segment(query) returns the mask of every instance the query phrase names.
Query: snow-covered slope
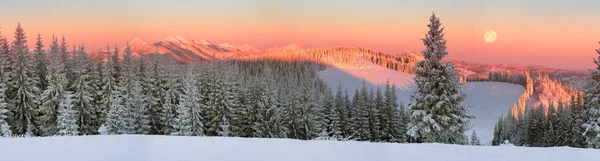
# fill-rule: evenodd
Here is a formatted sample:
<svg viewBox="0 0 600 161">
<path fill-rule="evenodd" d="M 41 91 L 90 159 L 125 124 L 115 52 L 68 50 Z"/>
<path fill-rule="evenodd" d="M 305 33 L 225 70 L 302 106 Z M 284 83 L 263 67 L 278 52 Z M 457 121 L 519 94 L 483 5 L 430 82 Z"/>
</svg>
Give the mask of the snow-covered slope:
<svg viewBox="0 0 600 161">
<path fill-rule="evenodd" d="M 423 161 L 518 161 L 522 160 L 531 161 L 596 161 L 600 156 L 600 150 L 588 149 L 579 149 L 563 147 L 553 148 L 529 148 L 509 146 L 470 146 L 435 144 L 406 144 L 326 141 L 307 141 L 284 139 L 263 139 L 208 137 L 180 137 L 172 136 L 117 135 L 113 136 L 44 137 L 36 138 L 0 138 L 0 159 L 8 161 L 195 161 L 199 160 L 216 161 L 395 161 L 400 160 Z"/>
<path fill-rule="evenodd" d="M 493 128 L 499 116 L 507 114 L 513 104 L 517 102 L 518 98 L 524 91 L 524 87 L 514 84 L 495 82 L 469 82 L 463 85 L 468 98 L 463 103 L 472 105 L 471 112 L 477 116 L 472 122 L 482 142 L 486 143 L 491 142 L 493 135 Z M 383 88 L 388 80 L 397 87 L 397 94 L 399 101 L 406 105 L 409 103 L 411 94 L 413 93 L 416 87 L 413 80 L 414 75 L 404 73 L 378 66 L 373 66 L 366 68 L 349 68 L 329 67 L 317 74 L 334 90 L 338 88 L 339 83 L 348 90 L 350 97 L 354 93 L 355 89 L 362 87 L 363 79 L 369 89 L 375 90 L 377 86 Z"/>
</svg>

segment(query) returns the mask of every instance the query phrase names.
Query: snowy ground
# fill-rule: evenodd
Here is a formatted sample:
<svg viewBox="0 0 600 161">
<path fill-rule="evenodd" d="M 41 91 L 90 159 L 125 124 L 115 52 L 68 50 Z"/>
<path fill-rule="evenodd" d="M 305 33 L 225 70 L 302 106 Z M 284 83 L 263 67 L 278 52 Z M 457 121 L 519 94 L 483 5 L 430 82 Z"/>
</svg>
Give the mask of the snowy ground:
<svg viewBox="0 0 600 161">
<path fill-rule="evenodd" d="M 524 91 L 524 87 L 514 84 L 495 82 L 468 82 L 463 86 L 468 96 L 464 103 L 472 106 L 471 112 L 475 114 L 477 118 L 472 121 L 474 127 L 483 143 L 490 143 L 493 137 L 493 128 L 499 116 L 506 115 L 513 104 L 517 102 L 518 98 Z M 414 91 L 416 87 L 413 80 L 414 75 L 404 73 L 378 66 L 374 66 L 367 68 L 346 68 L 330 67 L 317 74 L 334 90 L 336 90 L 340 82 L 344 88 L 347 88 L 351 97 L 356 88 L 362 88 L 363 79 L 369 89 L 376 89 L 377 86 L 384 89 L 387 79 L 397 87 L 397 95 L 400 101 L 406 105 L 410 100 L 410 96 Z"/>
<path fill-rule="evenodd" d="M 66 137 L 26 138 L 0 138 L 0 160 L 7 161 L 195 161 L 199 160 L 218 161 L 395 161 L 399 160 L 426 161 L 516 161 L 522 160 L 531 161 L 597 161 L 600 156 L 600 150 L 561 147 L 555 148 L 528 148 L 508 146 L 493 147 L 489 146 L 470 146 L 435 144 L 405 144 L 325 141 L 305 141 L 285 139 L 257 139 L 210 137 L 186 137 L 164 136 L 122 135 L 120 136 L 88 136 Z"/>
</svg>

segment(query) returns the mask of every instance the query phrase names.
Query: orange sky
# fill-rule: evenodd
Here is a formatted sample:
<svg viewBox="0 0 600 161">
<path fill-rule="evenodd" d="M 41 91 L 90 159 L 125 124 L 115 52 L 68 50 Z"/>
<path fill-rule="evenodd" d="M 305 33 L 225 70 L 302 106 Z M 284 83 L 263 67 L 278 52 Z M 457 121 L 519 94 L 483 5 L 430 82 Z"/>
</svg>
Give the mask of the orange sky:
<svg viewBox="0 0 600 161">
<path fill-rule="evenodd" d="M 448 42 L 449 58 L 469 61 L 491 63 L 515 63 L 548 66 L 573 69 L 583 69 L 593 67 L 592 58 L 596 57 L 594 49 L 600 47 L 600 23 L 597 19 L 600 13 L 594 6 L 600 6 L 600 1 L 584 0 L 573 3 L 556 0 L 544 1 L 539 0 L 523 1 L 516 0 L 496 1 L 459 0 L 450 2 L 442 1 L 425 2 L 413 0 L 383 0 L 374 2 L 333 0 L 329 1 L 306 0 L 302 1 L 251 0 L 229 1 L 206 1 L 176 0 L 172 1 L 150 0 L 134 0 L 123 2 L 115 0 L 97 1 L 82 1 L 66 0 L 58 1 L 24 0 L 3 4 L 0 8 L 0 31 L 10 39 L 18 21 L 22 24 L 29 37 L 29 41 L 32 47 L 35 36 L 39 31 L 48 45 L 51 34 L 66 36 L 69 43 L 84 43 L 88 49 L 96 49 L 101 46 L 118 43 L 124 45 L 127 40 L 138 37 L 152 43 L 173 35 L 180 35 L 189 39 L 206 39 L 214 43 L 248 44 L 262 49 L 296 43 L 304 47 L 360 46 L 391 53 L 410 51 L 421 51 L 423 47 L 421 40 L 427 30 L 426 26 L 431 12 L 435 11 L 446 28 L 446 38 Z M 482 37 L 486 30 L 495 30 L 498 35 L 497 42 L 487 44 Z"/>
</svg>

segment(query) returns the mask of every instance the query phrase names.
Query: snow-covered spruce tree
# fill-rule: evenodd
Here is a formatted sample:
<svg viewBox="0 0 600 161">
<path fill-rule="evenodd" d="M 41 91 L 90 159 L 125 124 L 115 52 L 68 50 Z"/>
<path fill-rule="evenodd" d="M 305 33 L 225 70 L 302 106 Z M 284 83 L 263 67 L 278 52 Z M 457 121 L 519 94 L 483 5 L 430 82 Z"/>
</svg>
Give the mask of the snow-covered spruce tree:
<svg viewBox="0 0 600 161">
<path fill-rule="evenodd" d="M 120 114 L 122 119 L 128 124 L 125 128 L 126 134 L 146 134 L 149 132 L 147 117 L 147 110 L 144 104 L 144 97 L 142 96 L 140 83 L 136 79 L 136 72 L 138 72 L 136 62 L 133 57 L 131 49 L 129 43 L 127 43 L 124 52 L 123 58 L 123 62 L 120 63 L 122 72 L 121 78 L 119 84 L 120 88 L 120 92 L 122 95 L 122 102 L 124 114 Z"/>
<path fill-rule="evenodd" d="M 411 120 L 408 126 L 408 134 L 412 137 L 425 142 L 452 143 L 461 143 L 465 141 L 464 132 L 469 129 L 470 121 L 474 116 L 469 111 L 470 106 L 460 105 L 466 96 L 459 82 L 457 73 L 453 71 L 455 67 L 452 63 L 444 63 L 440 62 L 442 58 L 448 54 L 446 50 L 446 42 L 439 19 L 433 14 L 430 19 L 429 30 L 425 38 L 422 39 L 426 48 L 423 52 L 424 60 L 417 63 L 415 67 L 415 72 L 416 76 L 414 79 L 417 89 L 411 97 L 410 112 Z"/>
<path fill-rule="evenodd" d="M 39 102 L 39 90 L 37 87 L 37 83 L 35 79 L 35 73 L 31 55 L 28 50 L 26 36 L 24 31 L 19 23 L 15 31 L 15 38 L 11 47 L 11 59 L 15 61 L 12 64 L 12 70 L 9 74 L 9 80 L 10 86 L 8 94 L 13 111 L 11 112 L 14 114 L 13 121 L 14 134 L 19 135 L 27 134 L 34 135 L 37 133 L 36 119 Z"/>
<path fill-rule="evenodd" d="M 367 118 L 368 122 L 367 122 L 369 133 L 371 143 L 372 142 L 376 142 L 380 141 L 379 138 L 380 131 L 379 130 L 379 122 L 378 118 L 379 118 L 377 109 L 376 104 L 375 92 L 371 89 L 368 96 L 368 101 Z"/>
<path fill-rule="evenodd" d="M 123 99 L 123 87 L 119 85 L 122 73 L 121 73 L 121 63 L 118 58 L 118 49 L 114 49 L 116 51 L 111 54 L 110 52 L 106 55 L 111 58 L 108 60 L 108 64 L 105 69 L 105 85 L 103 88 L 107 101 L 103 103 L 107 105 L 107 114 L 104 123 L 99 130 L 100 133 L 104 135 L 113 134 L 131 134 L 133 130 L 131 126 L 131 110 L 125 108 Z"/>
<path fill-rule="evenodd" d="M 74 60 L 73 66 L 74 64 L 73 73 L 77 76 L 75 80 L 72 84 L 70 88 L 73 92 L 71 99 L 72 104 L 72 108 L 77 111 L 77 120 L 78 130 L 79 134 L 86 135 L 90 135 L 97 134 L 97 129 L 100 127 L 97 124 L 96 111 L 94 103 L 94 94 L 97 92 L 93 86 L 94 85 L 90 74 L 92 69 L 91 64 L 88 60 L 88 54 L 84 51 L 84 47 L 80 46 L 78 51 L 73 53 Z"/>
<path fill-rule="evenodd" d="M 392 120 L 393 135 L 391 135 L 395 137 L 391 140 L 394 142 L 398 142 L 403 143 L 408 141 L 407 128 L 409 121 L 409 116 L 404 104 L 401 102 L 399 107 L 397 112 L 398 113 Z M 395 87 L 396 86 L 392 86 L 392 93 L 394 93 L 395 93 Z M 397 99 L 396 98 L 395 94 L 394 95 L 394 99 Z"/>
<path fill-rule="evenodd" d="M 585 132 L 585 128 L 581 126 L 584 125 L 586 121 L 589 117 L 586 117 L 586 110 L 584 109 L 584 105 L 578 95 L 571 97 L 570 104 L 568 108 L 569 112 L 568 113 L 568 119 L 566 119 L 568 122 L 568 131 L 567 133 L 568 139 L 566 142 L 566 146 L 583 148 L 587 147 L 586 138 L 583 134 Z"/>
<path fill-rule="evenodd" d="M 344 92 L 342 88 L 341 81 L 338 86 L 334 100 L 333 107 L 336 111 L 335 111 L 339 116 L 338 115 L 339 122 L 338 122 L 340 130 L 341 139 L 344 139 L 351 135 L 351 130 L 350 126 L 349 117 L 347 114 L 348 109 L 348 105 L 346 101 L 347 95 L 348 94 Z"/>
<path fill-rule="evenodd" d="M 10 114 L 10 112 L 8 109 L 8 105 L 5 98 L 6 98 L 5 92 L 7 89 L 7 87 L 3 81 L 0 81 L 0 137 L 8 137 L 12 136 L 12 132 L 8 123 L 8 119 Z"/>
<path fill-rule="evenodd" d="M 38 88 L 41 90 L 45 90 L 48 84 L 46 77 L 47 68 L 48 60 L 47 62 L 47 57 L 44 49 L 42 48 L 44 47 L 41 35 L 38 33 L 35 46 L 34 53 L 35 65 L 35 69 L 37 77 L 36 78 L 38 82 Z"/>
<path fill-rule="evenodd" d="M 71 53 L 76 53 L 76 49 L 74 45 L 73 48 L 73 52 L 69 52 L 68 51 L 68 47 L 67 42 L 65 37 L 63 36 L 61 41 L 60 48 L 60 56 L 62 60 L 64 63 L 66 76 L 68 81 L 68 87 L 75 81 L 76 77 L 74 73 L 73 74 L 74 65 Z"/>
<path fill-rule="evenodd" d="M 273 86 L 275 83 L 274 76 L 272 72 L 270 67 L 268 65 L 264 67 L 263 72 L 259 80 L 254 80 L 254 82 L 250 88 L 250 92 L 248 104 L 250 106 L 257 111 L 257 120 L 253 126 L 254 132 L 254 137 L 267 138 L 281 138 L 286 136 L 285 132 L 286 130 L 282 124 L 282 114 L 279 107 L 279 104 L 276 98 L 277 93 Z"/>
<path fill-rule="evenodd" d="M 203 119 L 201 115 L 202 104 L 199 103 L 201 98 L 199 94 L 198 88 L 196 88 L 197 80 L 194 72 L 192 72 L 198 68 L 192 66 L 188 68 L 186 74 L 183 80 L 183 91 L 180 96 L 179 105 L 177 109 L 177 115 L 175 121 L 175 127 L 174 125 L 175 132 L 170 135 L 189 136 L 204 136 L 204 126 L 202 122 Z"/>
<path fill-rule="evenodd" d="M 66 78 L 64 64 L 63 59 L 60 58 L 60 48 L 57 40 L 53 35 L 52 42 L 48 56 L 49 61 L 48 68 L 45 79 L 48 84 L 47 88 L 43 92 L 41 98 L 41 105 L 39 111 L 41 115 L 39 118 L 40 129 L 43 136 L 51 136 L 57 134 L 58 131 L 57 126 L 57 118 L 61 104 L 63 104 L 65 100 L 66 89 L 68 81 Z"/>
<path fill-rule="evenodd" d="M 7 82 L 8 80 L 8 76 L 9 76 L 7 72 L 11 71 L 11 67 L 12 61 L 10 57 L 10 46 L 8 41 L 5 36 L 4 37 L 0 31 L 0 75 L 2 78 L 1 80 L 8 86 Z"/>
<path fill-rule="evenodd" d="M 322 131 L 320 127 L 321 123 L 317 121 L 319 120 L 317 111 L 321 108 L 317 100 L 319 93 L 311 84 L 307 84 L 301 91 L 300 108 L 299 106 L 300 112 L 300 118 L 299 122 L 300 128 L 299 139 L 306 140 L 312 139 L 319 135 L 317 134 Z M 306 80 L 311 82 L 314 80 Z"/>
<path fill-rule="evenodd" d="M 7 67 L 10 63 L 9 62 L 9 47 L 8 42 L 0 31 L 0 136 L 7 137 L 12 136 L 12 131 L 8 122 L 12 114 L 9 109 L 8 98 L 7 94 L 8 86 L 8 81 L 6 72 L 11 68 Z"/>
<path fill-rule="evenodd" d="M 104 91 L 102 88 L 104 85 L 104 65 L 103 56 L 101 53 L 102 49 L 98 49 L 98 53 L 93 57 L 89 58 L 93 60 L 91 64 L 90 78 L 92 83 L 91 85 L 95 92 L 92 95 L 93 99 L 92 103 L 94 111 L 95 120 L 94 125 L 99 128 L 105 120 L 106 114 L 105 104 L 105 99 Z"/>
<path fill-rule="evenodd" d="M 236 100 L 235 89 L 233 89 L 235 84 L 231 78 L 231 75 L 235 73 L 229 65 L 230 64 L 210 62 L 205 68 L 202 81 L 202 98 L 204 98 L 202 102 L 205 110 L 204 115 L 206 121 L 205 125 L 207 129 L 206 134 L 210 136 L 218 135 L 221 129 L 220 126 L 224 119 L 230 120 L 233 116 Z M 222 74 L 227 73 L 229 74 Z"/>
<path fill-rule="evenodd" d="M 341 126 L 341 121 L 340 119 L 341 115 L 340 110 L 336 104 L 336 102 L 340 101 L 342 99 L 338 100 L 337 101 L 337 97 L 334 97 L 332 92 L 328 89 L 325 94 L 325 104 L 323 108 L 326 110 L 325 115 L 326 113 L 324 121 L 326 121 L 326 125 L 324 129 L 326 129 L 327 135 L 330 138 L 334 140 L 339 140 L 343 139 L 342 135 Z M 338 92 L 341 96 L 341 89 L 338 89 Z M 343 104 L 343 102 L 340 103 Z"/>
<path fill-rule="evenodd" d="M 586 111 L 588 116 L 587 121 L 583 126 L 586 130 L 582 133 L 586 138 L 587 146 L 590 148 L 600 148 L 600 56 L 594 59 L 594 62 L 597 66 L 595 70 L 588 70 L 591 74 L 592 82 L 592 87 L 588 88 L 584 91 L 585 95 L 585 99 L 584 104 L 585 102 Z M 600 49 L 596 49 L 596 53 L 600 54 Z"/>
<path fill-rule="evenodd" d="M 402 103 L 399 108 L 397 101 L 397 98 L 395 90 L 395 86 L 389 84 L 389 80 L 386 84 L 385 89 L 383 96 L 383 103 L 380 109 L 380 117 L 385 118 L 380 122 L 381 130 L 381 136 L 383 141 L 392 142 L 406 142 L 406 125 L 408 120 L 405 109 Z"/>
<path fill-rule="evenodd" d="M 179 91 L 179 83 L 176 76 L 174 68 L 174 60 L 171 58 L 166 67 L 166 70 L 161 71 L 165 79 L 164 82 L 164 87 L 162 87 L 165 91 L 162 96 L 163 104 L 163 110 L 164 112 L 161 119 L 163 126 L 161 133 L 164 134 L 169 135 L 175 131 L 174 127 L 175 123 L 175 111 L 177 108 L 178 99 L 177 99 Z"/>
<path fill-rule="evenodd" d="M 566 108 L 564 103 L 563 102 L 559 102 L 557 110 L 556 119 L 557 117 L 558 122 L 556 126 L 555 132 L 556 130 L 555 137 L 556 141 L 556 146 L 564 146 L 566 145 L 566 141 L 569 137 L 568 132 L 570 127 L 568 126 L 569 120 L 568 122 L 569 114 L 570 110 Z"/>
<path fill-rule="evenodd" d="M 64 97 L 65 97 L 65 101 L 62 102 L 59 108 L 59 114 L 57 118 L 57 125 L 58 133 L 56 134 L 63 136 L 74 136 L 79 134 L 78 117 L 78 113 L 76 109 L 74 109 L 74 104 L 70 98 L 74 95 L 69 92 L 67 92 Z"/>
<path fill-rule="evenodd" d="M 145 97 L 146 105 L 148 109 L 149 125 L 151 127 L 150 134 L 163 134 L 165 126 L 164 120 L 169 118 L 163 117 L 166 113 L 164 103 L 163 95 L 165 95 L 165 89 L 164 84 L 166 81 L 163 70 L 164 70 L 163 64 L 160 64 L 158 56 L 158 52 L 153 55 L 149 56 L 150 61 L 149 65 L 146 70 L 138 72 L 140 80 L 138 81 L 142 82 L 142 92 Z M 140 71 L 142 68 L 140 65 Z"/>
<path fill-rule="evenodd" d="M 526 114 L 527 118 L 526 117 L 527 123 L 527 127 L 529 127 L 525 130 L 527 131 L 525 139 L 524 145 L 529 146 L 535 147 L 539 147 L 543 146 L 544 138 L 545 124 L 545 120 L 543 108 L 541 106 L 536 108 L 529 110 L 529 114 Z"/>
<path fill-rule="evenodd" d="M 149 96 L 153 95 L 151 91 L 151 81 L 148 75 L 148 68 L 146 64 L 147 62 L 144 56 L 132 61 L 132 67 L 128 69 L 133 72 L 130 76 L 133 76 L 132 80 L 133 84 L 130 91 L 131 92 L 130 101 L 126 101 L 126 105 L 129 104 L 132 111 L 133 127 L 136 134 L 151 134 L 151 130 L 152 128 L 150 118 L 150 114 L 151 102 L 152 104 L 152 108 L 157 109 L 157 104 L 154 104 L 158 101 L 156 96 Z M 129 58 L 133 60 L 133 57 Z"/>
<path fill-rule="evenodd" d="M 482 145 L 481 144 L 481 143 L 477 135 L 475 130 L 474 129 L 470 137 L 470 141 L 469 145 L 478 146 Z"/>
</svg>

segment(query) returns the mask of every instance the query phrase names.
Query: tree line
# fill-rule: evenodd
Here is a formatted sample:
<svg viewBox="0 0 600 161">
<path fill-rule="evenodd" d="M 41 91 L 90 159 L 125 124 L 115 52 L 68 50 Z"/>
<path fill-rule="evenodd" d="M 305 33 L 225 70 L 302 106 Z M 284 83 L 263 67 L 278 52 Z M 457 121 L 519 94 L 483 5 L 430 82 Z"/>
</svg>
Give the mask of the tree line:
<svg viewBox="0 0 600 161">
<path fill-rule="evenodd" d="M 304 60 L 284 61 L 273 58 L 249 59 L 236 59 L 221 61 L 211 60 L 186 64 L 177 63 L 170 55 L 151 54 L 135 56 L 127 43 L 122 51 L 116 46 L 98 49 L 102 55 L 90 56 L 83 45 L 73 46 L 70 50 L 64 37 L 60 40 L 53 36 L 48 49 L 44 49 L 44 44 L 39 33 L 33 53 L 27 46 L 27 36 L 19 24 L 16 29 L 14 41 L 9 45 L 5 37 L 0 36 L 0 109 L 0 135 L 5 136 L 51 136 L 137 134 L 195 136 L 226 136 L 272 138 L 354 140 L 380 142 L 409 142 L 406 130 L 408 115 L 402 104 L 397 103 L 395 87 L 389 84 L 376 90 L 368 90 L 365 85 L 352 96 L 340 85 L 334 92 L 316 74 L 322 64 Z"/>
</svg>

